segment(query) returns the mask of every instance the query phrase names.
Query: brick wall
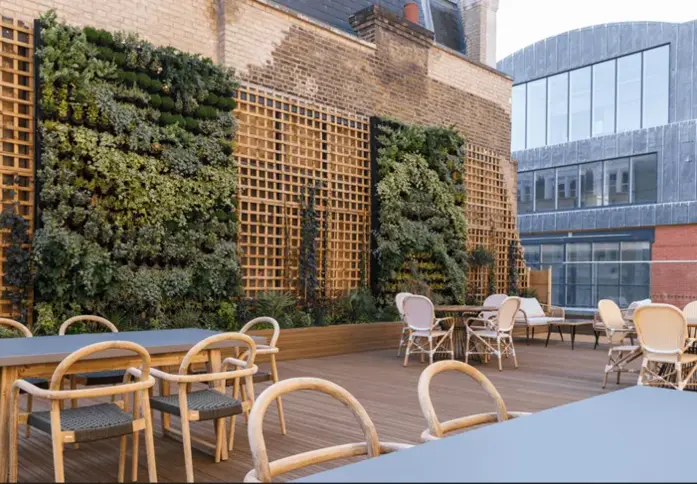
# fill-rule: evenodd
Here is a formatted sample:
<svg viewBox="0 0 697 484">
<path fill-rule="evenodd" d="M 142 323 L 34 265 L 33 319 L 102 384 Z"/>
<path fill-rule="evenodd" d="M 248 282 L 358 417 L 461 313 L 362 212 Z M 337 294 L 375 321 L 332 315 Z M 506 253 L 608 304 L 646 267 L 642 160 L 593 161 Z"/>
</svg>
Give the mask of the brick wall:
<svg viewBox="0 0 697 484">
<path fill-rule="evenodd" d="M 652 261 L 682 260 L 695 262 L 678 264 L 674 263 L 668 264 L 653 263 L 651 270 L 651 297 L 653 301 L 673 304 L 681 308 L 689 302 L 697 299 L 697 242 L 697 225 L 679 225 L 675 226 L 656 226 L 655 231 L 655 241 L 652 247 Z"/>
</svg>

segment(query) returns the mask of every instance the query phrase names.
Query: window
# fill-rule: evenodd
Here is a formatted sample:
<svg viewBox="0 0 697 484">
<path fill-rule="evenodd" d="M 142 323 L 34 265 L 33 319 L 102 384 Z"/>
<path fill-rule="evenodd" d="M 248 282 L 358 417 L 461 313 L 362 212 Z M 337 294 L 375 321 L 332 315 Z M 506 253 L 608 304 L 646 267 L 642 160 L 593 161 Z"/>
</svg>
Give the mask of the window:
<svg viewBox="0 0 697 484">
<path fill-rule="evenodd" d="M 579 140 L 587 138 L 660 125 L 668 123 L 670 47 L 666 45 L 634 54 L 610 60 L 514 86 L 512 98 L 513 122 L 512 150 L 518 150 Z"/>
<path fill-rule="evenodd" d="M 650 297 L 650 241 L 586 241 L 582 242 L 568 242 L 564 244 L 545 244 L 523 243 L 526 265 L 533 269 L 544 269 L 548 267 L 552 268 L 552 295 L 553 303 L 568 307 L 595 308 L 600 299 L 612 299 L 622 307 L 626 307 L 632 302 Z"/>
<path fill-rule="evenodd" d="M 422 2 L 423 10 L 425 14 L 427 7 L 431 16 L 427 19 L 427 15 L 424 15 L 425 24 L 429 19 L 432 25 L 425 25 L 435 33 L 435 39 L 438 43 L 460 52 L 465 52 L 464 43 L 464 38 L 460 16 L 456 2 L 449 0 L 427 0 Z"/>
<path fill-rule="evenodd" d="M 668 123 L 669 77 L 669 46 L 665 46 L 650 50 L 644 52 L 643 61 L 643 91 L 642 95 L 643 103 L 643 128 L 650 127 L 666 124 Z"/>
<path fill-rule="evenodd" d="M 531 172 L 519 174 L 518 178 L 517 197 L 518 213 L 529 213 L 533 212 L 533 173 Z"/>
<path fill-rule="evenodd" d="M 557 169 L 557 207 L 559 210 L 576 208 L 578 199 L 578 176 L 579 170 L 577 165 L 566 167 Z"/>
<path fill-rule="evenodd" d="M 602 184 L 603 162 L 597 162 L 580 165 L 581 191 L 581 207 L 593 207 L 602 205 Z"/>
<path fill-rule="evenodd" d="M 629 192 L 629 187 L 630 183 L 629 176 L 629 158 L 622 158 L 605 162 L 605 181 L 604 185 L 605 205 L 624 204 L 630 203 Z"/>
<path fill-rule="evenodd" d="M 525 149 L 526 143 L 526 126 L 525 122 L 526 110 L 526 85 L 524 84 L 512 87 L 512 130 L 511 134 L 512 138 L 512 151 L 515 151 Z"/>
<path fill-rule="evenodd" d="M 569 140 L 572 141 L 583 139 L 590 137 L 590 118 L 591 90 L 590 67 L 579 69 L 570 72 L 570 121 Z"/>
<path fill-rule="evenodd" d="M 613 60 L 597 64 L 593 66 L 593 95 L 592 99 L 593 121 L 592 136 L 599 136 L 614 133 L 615 129 L 615 61 Z"/>
<path fill-rule="evenodd" d="M 655 203 L 657 200 L 657 158 L 656 154 L 650 154 L 632 158 L 632 176 L 633 180 L 632 191 L 632 203 Z"/>
<path fill-rule="evenodd" d="M 549 211 L 555 209 L 555 171 L 554 169 L 535 171 L 535 211 Z"/>
<path fill-rule="evenodd" d="M 548 78 L 548 93 L 547 144 L 549 145 L 567 142 L 568 118 L 568 74 L 564 73 Z"/>
<path fill-rule="evenodd" d="M 527 84 L 527 115 L 526 119 L 527 135 L 527 149 L 543 146 L 545 145 L 546 127 L 546 79 L 542 79 Z"/>
<path fill-rule="evenodd" d="M 641 53 L 631 55 L 617 59 L 617 132 L 639 129 L 641 125 Z"/>
</svg>

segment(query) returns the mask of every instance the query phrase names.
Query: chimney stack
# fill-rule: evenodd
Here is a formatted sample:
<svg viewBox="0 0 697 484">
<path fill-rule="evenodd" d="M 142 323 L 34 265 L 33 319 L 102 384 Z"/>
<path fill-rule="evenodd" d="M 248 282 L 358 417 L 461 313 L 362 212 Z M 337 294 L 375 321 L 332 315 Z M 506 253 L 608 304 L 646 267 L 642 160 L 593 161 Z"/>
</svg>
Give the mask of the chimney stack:
<svg viewBox="0 0 697 484">
<path fill-rule="evenodd" d="M 419 24 L 419 8 L 416 2 L 411 1 L 404 4 L 403 11 L 403 15 L 406 20 L 414 24 Z"/>
<path fill-rule="evenodd" d="M 460 0 L 462 11 L 463 30 L 466 37 L 466 56 L 472 59 L 488 65 L 492 67 L 496 67 L 496 26 L 497 22 L 496 17 L 499 5 L 499 0 Z"/>
</svg>

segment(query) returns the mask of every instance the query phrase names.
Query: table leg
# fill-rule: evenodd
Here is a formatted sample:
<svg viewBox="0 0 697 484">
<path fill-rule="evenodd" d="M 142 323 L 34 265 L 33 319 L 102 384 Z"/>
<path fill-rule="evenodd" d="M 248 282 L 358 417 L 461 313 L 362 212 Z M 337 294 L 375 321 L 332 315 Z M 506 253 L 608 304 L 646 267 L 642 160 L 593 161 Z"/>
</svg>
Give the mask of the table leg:
<svg viewBox="0 0 697 484">
<path fill-rule="evenodd" d="M 161 411 L 161 424 L 163 436 L 167 434 L 171 427 L 171 417 L 169 413 Z M 159 396 L 165 396 L 170 394 L 170 382 L 163 380 L 159 380 Z M 172 368 L 166 366 L 161 368 L 163 371 L 168 373 L 171 372 Z"/>
<path fill-rule="evenodd" d="M 574 350 L 575 339 L 576 331 L 576 327 L 577 326 L 573 325 L 571 327 L 571 342 L 572 350 Z"/>
<path fill-rule="evenodd" d="M 9 437 L 11 425 L 9 421 L 10 415 L 10 393 L 12 385 L 18 376 L 18 371 L 16 367 L 2 367 L 0 374 L 0 482 L 4 483 L 8 481 L 9 465 Z"/>
<path fill-rule="evenodd" d="M 549 346 L 548 345 L 549 339 L 550 341 L 550 336 L 553 330 L 553 324 L 550 324 L 549 328 L 548 329 L 548 333 L 546 338 L 545 347 Z"/>
<path fill-rule="evenodd" d="M 220 418 L 215 420 L 216 438 L 216 463 L 220 460 L 226 461 L 229 458 L 225 424 L 226 420 L 225 418 Z M 222 359 L 220 350 L 209 350 L 209 368 L 212 373 L 218 373 L 222 371 Z M 225 394 L 225 380 L 219 380 L 213 383 L 213 388 L 219 392 Z"/>
</svg>

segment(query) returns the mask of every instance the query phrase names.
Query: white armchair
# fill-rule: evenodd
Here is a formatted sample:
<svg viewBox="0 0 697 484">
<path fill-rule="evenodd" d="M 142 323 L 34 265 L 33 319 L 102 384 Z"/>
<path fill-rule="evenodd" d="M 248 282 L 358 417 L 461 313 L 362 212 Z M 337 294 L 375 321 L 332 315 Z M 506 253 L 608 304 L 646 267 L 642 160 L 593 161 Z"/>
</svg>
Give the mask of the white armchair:
<svg viewBox="0 0 697 484">
<path fill-rule="evenodd" d="M 404 298 L 403 304 L 405 320 L 409 329 L 408 339 L 404 362 L 407 367 L 409 355 L 414 352 L 421 353 L 423 359 L 424 354 L 429 355 L 429 364 L 433 362 L 433 356 L 436 352 L 449 353 L 451 358 L 454 359 L 453 333 L 454 327 L 454 318 L 450 317 L 444 318 L 436 318 L 433 304 L 429 299 L 423 296 L 411 294 Z M 451 321 L 450 326 L 446 329 L 441 329 L 440 323 L 444 321 Z"/>
</svg>

